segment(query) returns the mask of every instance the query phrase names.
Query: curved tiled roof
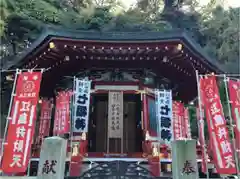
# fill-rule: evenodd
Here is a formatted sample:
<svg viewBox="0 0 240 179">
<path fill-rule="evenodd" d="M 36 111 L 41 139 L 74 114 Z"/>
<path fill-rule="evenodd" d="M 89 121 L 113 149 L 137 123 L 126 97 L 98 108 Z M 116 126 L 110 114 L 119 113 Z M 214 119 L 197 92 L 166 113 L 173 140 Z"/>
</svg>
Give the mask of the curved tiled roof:
<svg viewBox="0 0 240 179">
<path fill-rule="evenodd" d="M 221 72 L 223 71 L 217 62 L 208 56 L 201 46 L 194 41 L 189 35 L 182 31 L 157 32 L 151 32 L 153 31 L 147 32 L 105 32 L 70 30 L 66 30 L 62 28 L 54 27 L 47 27 L 38 39 L 33 43 L 31 47 L 27 49 L 22 53 L 15 57 L 15 59 L 4 64 L 3 69 L 8 69 L 14 67 L 16 64 L 21 63 L 22 60 L 26 58 L 30 55 L 34 55 L 34 52 L 44 44 L 49 42 L 53 38 L 63 38 L 71 40 L 86 40 L 98 42 L 110 42 L 114 43 L 125 42 L 129 43 L 134 42 L 134 43 L 139 42 L 143 43 L 146 42 L 166 42 L 175 40 L 179 41 L 189 48 L 191 52 L 195 55 L 205 64 L 216 72 Z"/>
</svg>

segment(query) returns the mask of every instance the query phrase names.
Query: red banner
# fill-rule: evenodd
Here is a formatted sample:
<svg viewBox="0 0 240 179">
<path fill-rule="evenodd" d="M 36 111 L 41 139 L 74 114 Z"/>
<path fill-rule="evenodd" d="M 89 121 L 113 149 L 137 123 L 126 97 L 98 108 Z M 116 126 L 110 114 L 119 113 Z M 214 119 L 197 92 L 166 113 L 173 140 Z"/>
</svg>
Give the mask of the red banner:
<svg viewBox="0 0 240 179">
<path fill-rule="evenodd" d="M 184 108 L 184 124 L 185 132 L 185 136 L 187 139 L 191 139 L 191 133 L 190 123 L 189 119 L 190 121 L 189 117 L 189 113 L 188 108 Z"/>
<path fill-rule="evenodd" d="M 56 98 L 55 118 L 54 123 L 54 129 L 53 131 L 54 135 L 58 135 L 65 134 L 70 132 L 70 105 L 72 92 L 68 91 L 66 92 L 59 92 L 57 97 Z"/>
<path fill-rule="evenodd" d="M 236 81 L 230 80 L 228 86 L 229 84 L 229 94 L 231 103 L 232 111 L 232 115 L 235 122 L 236 127 L 235 128 L 235 136 L 236 146 L 239 151 L 240 149 L 240 81 Z M 239 154 L 239 159 L 240 157 L 240 152 Z"/>
<path fill-rule="evenodd" d="M 174 135 L 174 139 L 177 140 L 183 138 L 184 138 L 185 129 L 184 126 L 184 106 L 183 104 L 179 102 L 173 101 L 173 125 Z"/>
<path fill-rule="evenodd" d="M 42 76 L 42 72 L 24 72 L 19 75 L 17 80 L 16 89 L 16 94 L 13 101 L 8 129 L 6 141 L 7 144 L 4 147 L 4 152 L 2 164 L 2 168 L 4 173 L 16 173 L 25 172 L 27 168 L 30 156 L 31 146 L 33 138 L 35 126 L 36 118 L 36 108 L 37 106 L 41 80 Z"/>
<path fill-rule="evenodd" d="M 236 169 L 233 152 L 229 137 L 229 133 L 226 125 L 226 121 L 224 117 L 223 111 L 221 103 L 218 89 L 215 76 L 209 76 L 208 78 L 202 79 L 201 86 L 202 94 L 202 98 L 204 102 L 206 109 L 208 124 L 210 124 L 209 128 L 211 132 L 210 134 L 212 143 L 214 147 L 213 148 L 213 155 L 214 163 L 219 174 L 232 174 L 236 173 Z"/>
<path fill-rule="evenodd" d="M 52 102 L 51 100 L 43 99 L 41 105 L 41 111 L 40 120 L 39 131 L 39 135 L 37 137 L 37 143 L 40 144 L 41 144 L 42 139 L 46 136 L 49 136 L 50 129 L 50 125 L 52 112 Z"/>
</svg>

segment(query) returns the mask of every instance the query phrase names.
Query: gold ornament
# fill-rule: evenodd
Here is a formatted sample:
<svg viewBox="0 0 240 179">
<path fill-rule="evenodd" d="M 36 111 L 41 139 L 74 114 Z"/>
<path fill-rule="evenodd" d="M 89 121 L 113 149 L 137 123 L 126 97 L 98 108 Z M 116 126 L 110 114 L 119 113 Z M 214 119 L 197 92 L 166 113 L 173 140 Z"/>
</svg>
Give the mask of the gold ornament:
<svg viewBox="0 0 240 179">
<path fill-rule="evenodd" d="M 82 140 L 86 140 L 86 133 L 84 131 L 81 136 L 81 138 Z"/>
<path fill-rule="evenodd" d="M 74 144 L 72 148 L 72 156 L 77 156 L 79 152 L 79 149 L 77 148 L 79 148 L 78 145 L 79 144 Z"/>
<path fill-rule="evenodd" d="M 159 155 L 159 153 L 157 147 L 154 145 L 152 152 L 152 156 L 154 157 L 158 157 Z"/>
<path fill-rule="evenodd" d="M 52 42 L 49 43 L 49 48 L 51 49 L 55 48 L 55 44 Z"/>
<path fill-rule="evenodd" d="M 145 138 L 146 141 L 150 140 L 150 136 L 148 131 L 146 131 Z"/>
<path fill-rule="evenodd" d="M 177 50 L 181 51 L 183 46 L 181 45 L 183 44 L 178 44 L 177 46 Z"/>
</svg>

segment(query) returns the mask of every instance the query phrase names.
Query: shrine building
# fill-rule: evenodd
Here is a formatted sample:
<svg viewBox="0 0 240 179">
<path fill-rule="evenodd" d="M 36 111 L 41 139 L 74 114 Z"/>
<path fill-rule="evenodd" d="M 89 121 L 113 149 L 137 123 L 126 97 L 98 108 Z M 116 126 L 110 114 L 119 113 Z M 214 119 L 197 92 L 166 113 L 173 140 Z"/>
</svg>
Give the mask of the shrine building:
<svg viewBox="0 0 240 179">
<path fill-rule="evenodd" d="M 142 162 L 147 166 L 146 150 L 143 146 L 147 134 L 153 143 L 156 142 L 156 112 L 154 107 L 155 101 L 154 89 L 172 89 L 173 100 L 179 100 L 186 104 L 194 100 L 197 94 L 196 69 L 199 74 L 220 73 L 222 72 L 221 68 L 216 64 L 212 62 L 210 58 L 203 50 L 188 34 L 181 31 L 159 32 L 101 32 L 71 31 L 55 28 L 48 28 L 42 34 L 29 48 L 4 65 L 3 69 L 30 69 L 34 68 L 38 69 L 42 68 L 46 69 L 44 73 L 41 85 L 40 96 L 54 99 L 57 92 L 62 90 L 73 89 L 73 77 L 86 78 L 91 80 L 91 96 L 88 132 L 85 137 L 88 143 L 83 161 L 87 163 L 120 160 L 131 162 Z M 107 146 L 108 95 L 110 91 L 123 91 L 123 131 L 124 135 L 122 141 L 111 140 Z M 33 146 L 33 161 L 39 157 L 36 151 L 41 150 Z M 2 93 L 4 97 L 10 99 L 10 90 L 4 89 Z M 172 159 L 166 156 L 160 160 L 170 163 Z M 52 115 L 51 130 L 50 134 L 52 134 L 54 115 Z M 6 86 L 10 82 L 5 79 L 1 82 Z M 79 136 L 75 135 L 74 138 L 82 137 L 82 133 Z M 160 145 L 160 153 L 162 152 Z"/>
</svg>

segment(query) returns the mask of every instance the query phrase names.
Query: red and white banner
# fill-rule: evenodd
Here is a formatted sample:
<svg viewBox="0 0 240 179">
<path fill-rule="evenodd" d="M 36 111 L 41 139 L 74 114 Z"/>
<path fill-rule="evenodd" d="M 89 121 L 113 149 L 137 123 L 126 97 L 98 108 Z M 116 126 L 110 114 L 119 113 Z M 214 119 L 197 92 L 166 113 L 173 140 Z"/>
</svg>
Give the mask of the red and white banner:
<svg viewBox="0 0 240 179">
<path fill-rule="evenodd" d="M 173 101 L 173 126 L 174 136 L 174 140 L 176 140 L 180 139 L 185 138 L 184 134 L 186 134 L 186 132 L 184 126 L 185 121 L 184 120 L 184 106 L 183 104 L 179 102 Z"/>
<path fill-rule="evenodd" d="M 185 133 L 185 137 L 188 139 L 191 139 L 191 132 L 190 123 L 189 119 L 190 121 L 189 116 L 189 112 L 187 107 L 185 108 L 184 109 L 184 127 L 185 131 L 184 129 Z"/>
<path fill-rule="evenodd" d="M 64 92 L 59 92 L 56 98 L 56 102 L 55 113 L 54 125 L 53 134 L 56 135 L 60 135 L 65 134 L 70 132 L 70 105 L 72 92 L 70 91 L 62 91 Z"/>
<path fill-rule="evenodd" d="M 4 153 L 2 163 L 2 169 L 4 173 L 18 173 L 25 172 L 27 168 L 30 156 L 32 140 L 33 140 L 36 118 L 36 109 L 38 101 L 41 80 L 42 76 L 42 72 L 24 72 L 19 74 L 16 85 L 16 92 L 11 110 L 10 119 L 9 123 L 7 136 L 6 140 L 6 144 L 4 147 Z"/>
<path fill-rule="evenodd" d="M 221 103 L 217 84 L 215 76 L 210 76 L 204 79 L 201 79 L 201 83 L 202 97 L 206 109 L 208 124 L 210 123 L 211 126 L 208 126 L 211 132 L 210 134 L 213 147 L 213 155 L 214 163 L 216 167 L 218 173 L 223 174 L 232 174 L 236 173 L 236 169 L 233 152 L 232 147 L 230 142 L 229 133 L 226 125 L 226 121 L 224 117 L 223 111 Z"/>
<path fill-rule="evenodd" d="M 39 135 L 37 137 L 37 144 L 41 144 L 43 142 L 41 142 L 45 136 L 49 136 L 50 128 L 51 119 L 52 113 L 52 100 L 44 99 L 43 98 L 41 105 L 41 111 L 40 120 L 39 131 Z"/>
<path fill-rule="evenodd" d="M 240 149 L 240 81 L 236 81 L 230 80 L 228 84 L 229 86 L 229 95 L 231 103 L 232 111 L 232 116 L 234 120 L 236 125 L 235 130 L 235 136 L 236 146 L 239 151 Z M 239 159 L 240 157 L 240 152 L 239 154 Z"/>
</svg>

